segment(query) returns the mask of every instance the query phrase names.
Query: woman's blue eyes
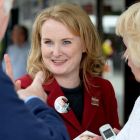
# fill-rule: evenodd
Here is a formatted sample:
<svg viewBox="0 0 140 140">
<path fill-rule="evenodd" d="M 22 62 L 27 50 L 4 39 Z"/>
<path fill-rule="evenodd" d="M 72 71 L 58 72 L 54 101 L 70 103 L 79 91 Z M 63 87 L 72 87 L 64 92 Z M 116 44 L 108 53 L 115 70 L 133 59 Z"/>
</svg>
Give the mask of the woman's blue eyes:
<svg viewBox="0 0 140 140">
<path fill-rule="evenodd" d="M 63 41 L 63 43 L 64 45 L 71 44 L 71 41 Z"/>
<path fill-rule="evenodd" d="M 72 44 L 71 43 L 71 41 L 68 41 L 66 40 L 61 43 L 64 45 Z M 53 45 L 54 43 L 53 42 L 48 40 L 49 41 L 44 41 L 44 44 Z"/>
<path fill-rule="evenodd" d="M 44 44 L 52 44 L 52 41 L 44 41 Z"/>
</svg>

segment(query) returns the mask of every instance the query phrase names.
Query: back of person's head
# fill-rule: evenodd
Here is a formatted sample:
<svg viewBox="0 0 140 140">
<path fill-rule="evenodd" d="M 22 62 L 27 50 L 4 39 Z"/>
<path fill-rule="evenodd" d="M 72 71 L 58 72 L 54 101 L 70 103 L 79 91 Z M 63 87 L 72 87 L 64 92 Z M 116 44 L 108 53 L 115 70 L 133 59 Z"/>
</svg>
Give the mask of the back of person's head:
<svg viewBox="0 0 140 140">
<path fill-rule="evenodd" d="M 116 34 L 122 37 L 123 38 L 125 38 L 127 42 L 127 47 L 129 55 L 131 58 L 133 62 L 136 66 L 140 67 L 140 2 L 139 2 L 137 3 L 136 3 L 132 5 L 125 11 L 121 14 L 118 20 L 116 28 Z"/>
<path fill-rule="evenodd" d="M 12 34 L 11 38 L 13 43 L 19 45 L 19 46 L 26 42 L 28 39 L 28 30 L 25 26 L 21 25 L 16 25 L 13 27 Z"/>
<path fill-rule="evenodd" d="M 102 53 L 102 51 L 99 37 L 97 32 L 94 26 L 89 17 L 86 13 L 81 7 L 76 4 L 65 3 L 61 3 L 63 4 L 56 5 L 43 10 L 37 17 L 35 21 L 33 26 L 32 37 L 32 45 L 31 52 L 29 56 L 28 67 L 28 71 L 34 78 L 35 73 L 39 70 L 43 70 L 46 74 L 46 76 L 50 76 L 49 72 L 47 72 L 42 59 L 40 46 L 41 42 L 41 29 L 44 22 L 51 18 L 63 24 L 75 35 L 81 36 L 80 37 L 85 47 L 86 52 L 83 55 L 82 61 L 81 64 L 81 70 L 83 70 L 83 74 L 85 74 L 88 72 L 94 75 L 100 75 L 102 72 L 104 64 Z"/>
</svg>

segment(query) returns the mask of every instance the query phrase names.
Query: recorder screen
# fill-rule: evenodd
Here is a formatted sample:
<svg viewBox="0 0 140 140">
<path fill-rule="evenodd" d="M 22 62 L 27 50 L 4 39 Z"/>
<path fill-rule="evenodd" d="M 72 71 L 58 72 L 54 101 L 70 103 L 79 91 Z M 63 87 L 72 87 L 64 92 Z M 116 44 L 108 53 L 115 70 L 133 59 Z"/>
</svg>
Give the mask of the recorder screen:
<svg viewBox="0 0 140 140">
<path fill-rule="evenodd" d="M 114 135 L 112 131 L 110 130 L 112 129 L 108 129 L 103 132 L 106 138 L 108 138 Z"/>
</svg>

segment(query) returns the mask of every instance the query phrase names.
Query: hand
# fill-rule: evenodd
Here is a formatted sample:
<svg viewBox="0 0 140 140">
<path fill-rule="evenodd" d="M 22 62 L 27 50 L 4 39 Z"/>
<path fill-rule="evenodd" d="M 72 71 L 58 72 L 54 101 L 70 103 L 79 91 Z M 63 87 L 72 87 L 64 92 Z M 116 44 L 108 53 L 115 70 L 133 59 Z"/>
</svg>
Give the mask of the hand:
<svg viewBox="0 0 140 140">
<path fill-rule="evenodd" d="M 116 128 L 114 128 L 113 131 L 114 131 L 116 135 L 121 131 Z"/>
<path fill-rule="evenodd" d="M 20 89 L 21 89 L 21 82 L 19 80 L 15 81 L 14 79 L 12 66 L 10 58 L 8 54 L 5 54 L 4 56 L 6 71 L 6 73 L 10 78 L 15 86 L 16 91 Z"/>
<path fill-rule="evenodd" d="M 29 97 L 32 96 L 36 96 L 45 102 L 46 102 L 47 98 L 47 95 L 44 91 L 44 90 L 42 86 L 43 82 L 44 82 L 43 73 L 42 71 L 39 71 L 36 75 L 31 85 L 25 89 L 18 90 L 17 93 L 20 99 L 25 100 Z"/>
<path fill-rule="evenodd" d="M 102 136 L 96 136 L 91 140 L 103 140 Z M 117 134 L 118 134 L 120 130 L 119 130 L 116 128 L 114 128 L 113 130 L 117 136 Z"/>
<path fill-rule="evenodd" d="M 91 140 L 102 140 L 104 139 L 100 136 L 96 136 Z"/>
</svg>

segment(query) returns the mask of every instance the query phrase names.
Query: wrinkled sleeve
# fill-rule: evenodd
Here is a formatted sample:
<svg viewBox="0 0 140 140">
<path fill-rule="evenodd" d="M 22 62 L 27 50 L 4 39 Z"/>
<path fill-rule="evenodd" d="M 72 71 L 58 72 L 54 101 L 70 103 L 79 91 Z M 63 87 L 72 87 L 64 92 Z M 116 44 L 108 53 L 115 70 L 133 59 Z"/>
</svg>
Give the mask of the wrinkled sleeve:
<svg viewBox="0 0 140 140">
<path fill-rule="evenodd" d="M 14 87 L 11 81 L 10 80 L 4 73 L 0 67 L 0 112 L 1 110 L 0 119 L 0 139 L 10 140 L 14 139 L 17 140 L 40 140 L 58 140 L 56 139 L 63 140 L 69 140 L 69 138 L 64 125 L 62 121 L 59 117 L 57 113 L 40 100 L 38 99 L 33 99 L 28 101 L 25 106 L 23 101 L 19 99 L 14 89 Z"/>
</svg>

